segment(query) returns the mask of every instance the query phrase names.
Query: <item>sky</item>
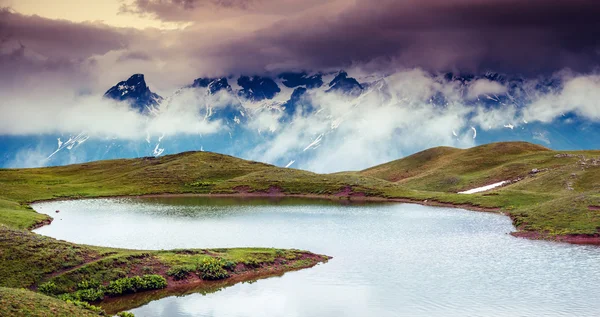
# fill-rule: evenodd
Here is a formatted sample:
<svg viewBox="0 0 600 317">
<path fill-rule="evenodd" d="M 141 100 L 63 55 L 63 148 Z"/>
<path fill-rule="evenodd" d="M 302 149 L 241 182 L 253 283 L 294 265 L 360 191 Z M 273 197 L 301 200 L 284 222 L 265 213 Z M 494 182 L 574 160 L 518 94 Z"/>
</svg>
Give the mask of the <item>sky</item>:
<svg viewBox="0 0 600 317">
<path fill-rule="evenodd" d="M 386 77 L 393 103 L 383 103 L 377 98 L 366 97 L 360 102 L 370 112 L 345 116 L 346 124 L 340 126 L 334 155 L 325 154 L 317 160 L 334 162 L 341 157 L 360 154 L 353 150 L 357 144 L 344 141 L 360 139 L 358 147 L 379 147 L 372 157 L 357 165 L 365 165 L 406 154 L 406 151 L 385 149 L 390 141 L 403 148 L 418 138 L 422 147 L 438 145 L 470 146 L 474 144 L 470 135 L 453 139 L 453 130 L 471 131 L 471 125 L 479 124 L 488 128 L 532 120 L 548 122 L 569 111 L 595 121 L 600 120 L 600 76 L 600 2 L 594 0 L 195 0 L 0 0 L 0 135 L 77 134 L 84 130 L 96 135 L 142 140 L 149 134 L 209 134 L 219 130 L 218 123 L 202 124 L 197 103 L 224 104 L 227 99 L 198 101 L 199 96 L 170 98 L 178 89 L 191 83 L 195 78 L 236 75 L 270 75 L 299 70 L 326 72 L 344 69 L 357 78 Z M 559 77 L 566 83 L 564 90 L 533 97 L 524 110 L 508 107 L 492 111 L 481 108 L 468 115 L 462 99 L 456 107 L 437 113 L 424 104 L 440 90 L 450 99 L 461 92 L 451 84 L 439 84 L 434 75 L 446 72 L 476 74 L 491 71 L 522 75 L 535 81 L 539 76 Z M 258 116 L 251 126 L 264 130 L 276 125 L 279 133 L 269 142 L 256 147 L 246 156 L 265 161 L 281 159 L 290 146 L 283 146 L 294 141 L 301 150 L 321 134 L 319 129 L 339 123 L 315 118 L 298 118 L 292 128 L 280 127 L 272 118 Z M 143 73 L 151 90 L 169 99 L 170 107 L 162 117 L 151 120 L 117 104 L 98 98 L 110 87 L 135 73 Z M 469 86 L 464 98 L 472 100 L 483 94 L 505 93 L 509 87 L 490 82 L 478 81 Z M 342 97 L 316 93 L 312 101 L 332 110 L 346 111 L 356 105 Z M 405 139 L 393 139 L 401 130 Z M 313 170 L 323 170 L 314 164 Z"/>
</svg>

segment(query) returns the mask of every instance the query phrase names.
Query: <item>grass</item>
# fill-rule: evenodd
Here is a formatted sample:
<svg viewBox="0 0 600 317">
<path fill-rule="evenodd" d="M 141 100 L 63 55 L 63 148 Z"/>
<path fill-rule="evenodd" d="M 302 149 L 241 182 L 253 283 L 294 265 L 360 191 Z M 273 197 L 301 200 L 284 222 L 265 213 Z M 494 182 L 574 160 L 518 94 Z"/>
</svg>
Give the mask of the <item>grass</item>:
<svg viewBox="0 0 600 317">
<path fill-rule="evenodd" d="M 99 314 L 83 308 L 79 307 L 72 303 L 67 302 L 48 296 L 23 289 L 8 288 L 0 287 L 0 316 L 18 316 L 41 317 L 51 316 L 62 317 L 86 317 L 99 316 Z"/>
</svg>

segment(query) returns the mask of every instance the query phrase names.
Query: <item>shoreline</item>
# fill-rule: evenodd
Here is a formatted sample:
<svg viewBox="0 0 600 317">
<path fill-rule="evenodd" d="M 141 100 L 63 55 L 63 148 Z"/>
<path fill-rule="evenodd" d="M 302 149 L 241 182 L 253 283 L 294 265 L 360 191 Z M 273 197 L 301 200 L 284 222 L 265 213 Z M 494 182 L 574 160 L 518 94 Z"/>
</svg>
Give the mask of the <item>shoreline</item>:
<svg viewBox="0 0 600 317">
<path fill-rule="evenodd" d="M 318 265 L 326 263 L 334 257 L 329 256 L 319 255 L 308 251 L 299 259 L 295 260 L 289 264 L 310 260 L 306 264 L 302 264 L 291 267 L 287 267 L 279 263 L 260 267 L 235 273 L 226 279 L 218 280 L 205 280 L 193 274 L 188 278 L 181 280 L 176 280 L 169 276 L 165 276 L 168 282 L 167 287 L 162 289 L 146 291 L 114 297 L 107 297 L 97 304 L 104 309 L 109 314 L 117 313 L 121 311 L 134 309 L 144 305 L 151 301 L 158 300 L 165 297 L 174 296 L 181 296 L 186 294 L 202 292 L 210 293 L 241 283 L 249 282 L 276 277 L 283 276 L 284 274 L 314 267 Z"/>
<path fill-rule="evenodd" d="M 278 188 L 271 187 L 267 192 L 250 192 L 239 188 L 237 193 L 162 193 L 135 195 L 114 195 L 90 197 L 60 197 L 33 201 L 28 203 L 29 205 L 47 202 L 92 199 L 139 198 L 167 198 L 190 197 L 237 198 L 300 198 L 320 200 L 356 202 L 404 203 L 411 204 L 416 204 L 425 206 L 455 208 L 479 212 L 488 212 L 499 213 L 512 219 L 510 212 L 503 211 L 501 208 L 485 207 L 479 206 L 472 204 L 461 204 L 441 202 L 436 200 L 423 200 L 407 198 L 390 198 L 374 196 L 367 196 L 362 193 L 357 193 L 347 190 L 343 190 L 335 194 L 326 195 L 312 194 L 287 194 L 283 192 Z M 517 231 L 509 232 L 512 237 L 533 240 L 539 240 L 580 245 L 600 245 L 600 234 L 591 235 L 581 234 L 550 235 L 542 232 L 532 231 L 523 231 L 516 228 Z M 53 218 L 49 216 L 49 218 L 36 224 L 29 228 L 30 231 L 51 224 Z"/>
</svg>

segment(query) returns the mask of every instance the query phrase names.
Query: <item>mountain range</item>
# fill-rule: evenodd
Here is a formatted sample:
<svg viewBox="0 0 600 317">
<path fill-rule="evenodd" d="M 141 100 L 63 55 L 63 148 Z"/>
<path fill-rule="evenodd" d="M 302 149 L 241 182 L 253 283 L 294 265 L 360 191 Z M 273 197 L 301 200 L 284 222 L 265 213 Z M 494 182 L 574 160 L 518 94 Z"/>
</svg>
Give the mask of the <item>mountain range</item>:
<svg viewBox="0 0 600 317">
<path fill-rule="evenodd" d="M 456 112 L 468 123 L 455 129 L 448 127 L 446 136 L 437 144 L 428 144 L 416 142 L 414 146 L 394 143 L 394 139 L 409 135 L 419 128 L 411 125 L 395 128 L 386 137 L 390 139 L 388 153 L 411 154 L 433 145 L 449 145 L 460 146 L 466 140 L 475 144 L 517 140 L 536 143 L 556 149 L 587 149 L 600 147 L 598 124 L 574 112 L 563 113 L 550 121 L 528 121 L 520 114 L 541 95 L 558 94 L 564 87 L 564 81 L 558 75 L 533 79 L 490 72 L 476 75 L 448 73 L 427 75 L 432 79 L 425 95 L 419 95 L 412 86 L 399 82 L 396 74 L 352 77 L 345 71 L 319 73 L 299 72 L 286 72 L 274 75 L 243 75 L 211 78 L 203 77 L 194 79 L 168 96 L 161 96 L 151 90 L 143 74 L 135 74 L 107 89 L 102 98 L 113 101 L 151 120 L 162 116 L 174 107 L 189 103 L 194 104 L 202 121 L 221 124 L 216 132 L 202 135 L 149 135 L 143 140 L 135 141 L 116 138 L 100 138 L 84 131 L 69 135 L 13 136 L 0 136 L 0 166 L 24 166 L 57 165 L 103 159 L 144 156 L 156 156 L 190 150 L 205 150 L 254 159 L 265 160 L 276 165 L 296 167 L 314 159 L 316 149 L 323 145 L 327 146 L 357 136 L 346 131 L 363 116 L 367 116 L 382 105 L 407 109 L 407 116 L 415 109 L 424 108 L 443 117 Z M 282 153 L 266 157 L 256 157 L 266 153 L 272 153 L 282 137 L 289 137 L 290 131 L 295 131 L 289 142 L 296 142 Z M 33 151 L 45 153 L 36 161 L 28 161 L 18 157 Z M 504 111 L 514 112 L 513 121 L 497 116 Z M 402 94 L 403 87 L 412 88 L 410 92 Z M 338 168 L 328 167 L 332 172 Z M 372 129 L 379 129 L 376 123 Z"/>
</svg>

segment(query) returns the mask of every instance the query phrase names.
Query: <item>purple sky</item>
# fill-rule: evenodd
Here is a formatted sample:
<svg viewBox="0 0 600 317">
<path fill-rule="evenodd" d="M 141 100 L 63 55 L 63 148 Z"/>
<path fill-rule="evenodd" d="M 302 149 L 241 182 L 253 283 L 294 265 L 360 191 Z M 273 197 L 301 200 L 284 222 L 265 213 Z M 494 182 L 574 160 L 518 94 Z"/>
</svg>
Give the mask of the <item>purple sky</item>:
<svg viewBox="0 0 600 317">
<path fill-rule="evenodd" d="M 235 73 L 261 73 L 297 69 L 317 70 L 338 69 L 359 65 L 367 71 L 382 71 L 418 67 L 428 70 L 474 72 L 489 70 L 530 74 L 553 72 L 566 68 L 585 72 L 595 69 L 600 59 L 600 2 L 593 0 L 431 0 L 378 1 L 280 0 L 127 0 L 95 1 L 49 0 L 40 5 L 38 1 L 0 0 L 0 70 L 0 86 L 13 89 L 34 77 L 49 77 L 65 83 L 87 83 L 80 90 L 99 91 L 134 72 L 145 72 L 149 79 L 161 77 L 155 84 L 158 90 L 169 90 L 200 76 L 211 76 Z"/>
</svg>

